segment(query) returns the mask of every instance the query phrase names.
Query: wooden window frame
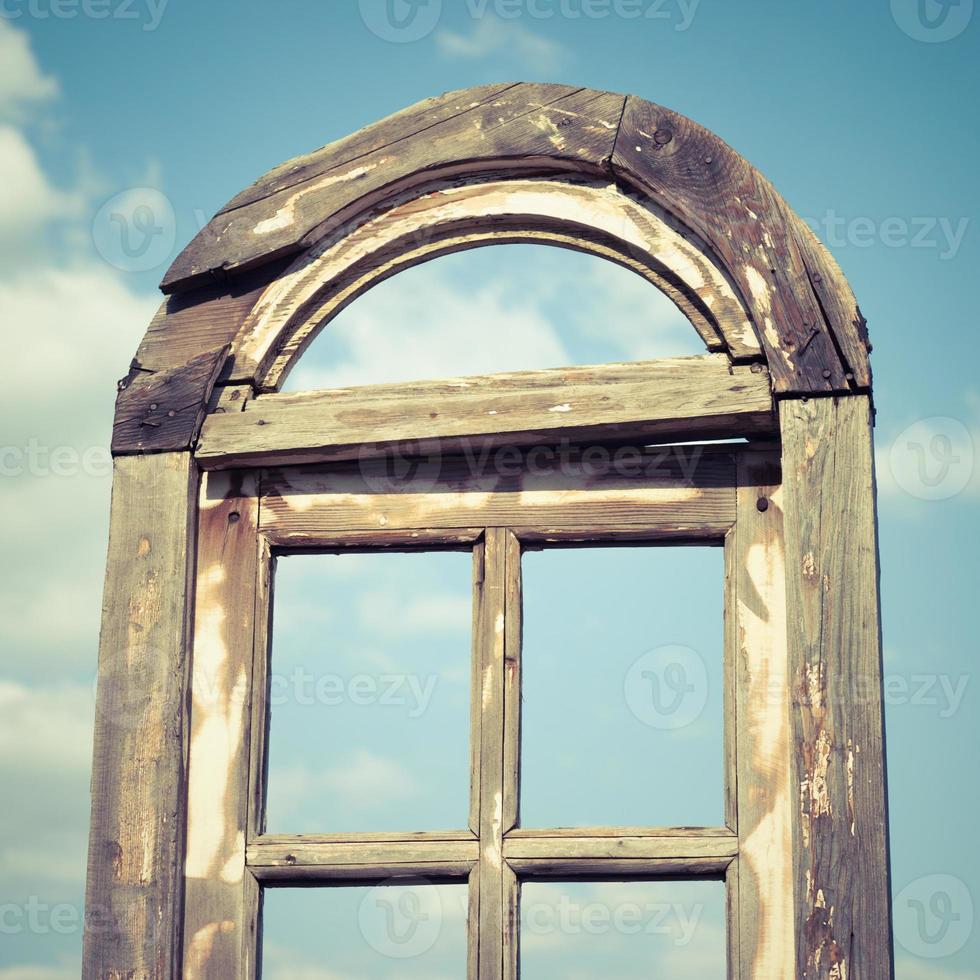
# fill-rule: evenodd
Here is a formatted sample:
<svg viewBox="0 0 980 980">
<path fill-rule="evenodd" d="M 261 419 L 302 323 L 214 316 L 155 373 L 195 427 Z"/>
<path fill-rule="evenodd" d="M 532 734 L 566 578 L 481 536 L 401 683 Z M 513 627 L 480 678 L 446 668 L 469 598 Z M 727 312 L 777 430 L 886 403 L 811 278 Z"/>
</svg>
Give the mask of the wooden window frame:
<svg viewBox="0 0 980 980">
<path fill-rule="evenodd" d="M 755 168 L 718 137 L 677 113 L 637 97 L 556 84 L 490 84 L 433 98 L 274 169 L 219 211 L 177 258 L 160 285 L 168 297 L 150 324 L 118 393 L 113 431 L 113 494 L 99 658 L 83 977 L 177 978 L 193 948 L 205 963 L 235 935 L 244 907 L 233 864 L 216 862 L 224 830 L 186 842 L 188 820 L 199 828 L 207 812 L 188 780 L 189 743 L 202 729 L 217 756 L 242 733 L 246 690 L 229 680 L 229 649 L 239 658 L 245 625 L 257 615 L 232 597 L 208 620 L 194 599 L 205 582 L 217 596 L 227 567 L 263 562 L 239 537 L 252 520 L 247 468 L 275 466 L 566 442 L 608 445 L 737 437 L 779 440 L 783 589 L 759 557 L 777 552 L 766 536 L 777 490 L 757 519 L 739 509 L 739 527 L 760 519 L 756 541 L 736 532 L 736 568 L 753 568 L 751 587 L 737 607 L 745 628 L 775 630 L 763 596 L 784 612 L 789 721 L 784 743 L 769 738 L 759 759 L 789 769 L 789 807 L 758 792 L 743 797 L 756 830 L 741 840 L 739 866 L 793 893 L 780 933 L 767 928 L 772 909 L 741 870 L 737 898 L 742 928 L 729 959 L 751 980 L 892 980 L 892 958 L 870 351 L 865 319 L 842 272 L 810 230 Z M 507 242 L 543 242 L 595 254 L 632 269 L 670 296 L 712 353 L 692 363 L 617 365 L 296 396 L 275 393 L 319 328 L 366 289 L 405 268 L 460 249 Z M 238 909 L 197 936 L 184 935 L 184 906 Z M 787 867 L 768 862 L 768 840 L 789 821 L 792 850 Z M 192 648 L 213 659 L 213 679 L 191 691 Z M 648 500 L 650 519 L 669 527 L 669 514 Z M 775 716 L 762 714 L 758 731 L 777 732 Z M 705 516 L 693 514 L 687 531 L 696 535 Z M 244 816 L 235 854 L 246 852 Z M 784 969 L 784 942 L 792 946 L 792 969 Z M 735 710 L 752 718 L 754 697 Z M 851 697 L 856 678 L 869 697 Z M 234 790 L 224 806 L 245 806 Z M 197 976 L 228 977 L 203 966 Z M 195 547 L 205 529 L 210 550 Z M 213 496 L 198 497 L 203 477 Z"/>
<path fill-rule="evenodd" d="M 530 468 L 530 453 L 523 454 L 521 471 L 501 477 L 464 459 L 445 457 L 438 471 L 378 489 L 376 471 L 362 462 L 208 473 L 202 483 L 190 741 L 184 976 L 257 976 L 262 888 L 377 883 L 400 879 L 469 883 L 469 976 L 518 980 L 518 893 L 523 880 L 703 877 L 727 881 L 729 976 L 788 975 L 793 963 L 791 840 L 788 672 L 785 624 L 779 448 L 747 445 L 648 447 L 626 477 L 573 449 L 550 469 Z M 613 544 L 659 545 L 712 544 L 725 548 L 725 582 L 724 827 L 522 828 L 519 821 L 520 763 L 521 557 L 524 547 Z M 274 560 L 280 553 L 472 549 L 474 604 L 470 826 L 454 831 L 288 835 L 265 833 L 266 700 Z M 761 962 L 765 972 L 745 973 L 742 965 Z M 447 507 L 446 493 L 460 499 Z"/>
</svg>

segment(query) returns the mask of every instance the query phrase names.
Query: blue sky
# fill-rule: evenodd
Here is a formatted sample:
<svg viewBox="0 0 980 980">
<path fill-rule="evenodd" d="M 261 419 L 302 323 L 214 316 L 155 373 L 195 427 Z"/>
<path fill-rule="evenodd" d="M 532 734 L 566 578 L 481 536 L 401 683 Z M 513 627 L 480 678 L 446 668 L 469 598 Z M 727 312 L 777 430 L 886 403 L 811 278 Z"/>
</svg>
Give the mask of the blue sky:
<svg viewBox="0 0 980 980">
<path fill-rule="evenodd" d="M 974 270 L 978 267 L 977 121 L 980 25 L 971 0 L 944 9 L 936 0 L 809 3 L 597 0 L 431 0 L 397 41 L 370 3 L 5 0 L 0 7 L 0 312 L 8 339 L 6 383 L 0 392 L 5 560 L 0 574 L 0 776 L 4 789 L 0 852 L 0 980 L 56 980 L 77 975 L 95 658 L 108 503 L 106 455 L 114 390 L 159 299 L 154 289 L 168 262 L 217 208 L 266 169 L 429 95 L 501 79 L 559 81 L 636 94 L 679 110 L 719 133 L 762 170 L 829 245 L 855 288 L 874 340 L 890 801 L 898 970 L 901 980 L 977 978 L 980 943 L 972 902 L 980 902 L 980 852 L 970 847 L 980 796 L 976 775 L 978 724 L 976 599 L 980 490 L 980 389 L 975 370 Z M 581 256 L 523 247 L 453 256 L 390 280 L 346 311 L 290 380 L 296 387 L 696 351 L 674 311 L 643 283 Z M 148 206 L 156 231 L 151 249 L 129 253 L 111 215 L 129 211 L 135 236 Z M 355 972 L 315 973 L 318 952 L 284 949 L 282 975 L 335 980 Z M 461 710 L 442 683 L 422 721 L 452 727 Z M 406 643 L 403 656 L 432 656 L 419 670 L 449 671 L 450 632 L 428 650 Z M 710 657 L 710 636 L 673 637 Z M 458 951 L 450 944 L 438 954 L 448 977 Z M 960 918 L 943 923 L 942 895 Z M 590 892 L 579 903 L 613 901 Z M 343 580 L 356 599 L 357 575 Z"/>
</svg>

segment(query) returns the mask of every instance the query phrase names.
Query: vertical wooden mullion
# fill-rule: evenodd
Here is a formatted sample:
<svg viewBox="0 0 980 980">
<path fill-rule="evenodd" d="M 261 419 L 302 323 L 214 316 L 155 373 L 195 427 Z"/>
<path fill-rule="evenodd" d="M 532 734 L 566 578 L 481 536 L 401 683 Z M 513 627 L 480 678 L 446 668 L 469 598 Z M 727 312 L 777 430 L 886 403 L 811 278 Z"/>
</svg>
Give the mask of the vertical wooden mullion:
<svg viewBox="0 0 980 980">
<path fill-rule="evenodd" d="M 725 579 L 723 668 L 724 671 L 723 724 L 725 798 L 724 802 L 725 824 L 734 833 L 738 834 L 737 707 L 737 656 L 739 635 L 737 610 L 738 554 L 737 540 L 738 528 L 736 522 L 726 535 L 724 549 Z M 726 888 L 727 948 L 727 975 L 730 980 L 740 980 L 740 922 L 737 859 L 729 865 L 725 875 Z"/>
<path fill-rule="evenodd" d="M 253 977 L 257 974 L 255 935 L 259 892 L 244 859 L 249 815 L 249 771 L 252 681 L 258 572 L 258 502 L 254 476 L 228 473 L 207 474 L 201 491 L 192 668 L 187 835 L 184 874 L 185 896 L 182 976 L 191 980 L 202 978 Z"/>
<path fill-rule="evenodd" d="M 521 667 L 523 616 L 521 545 L 516 535 L 507 529 L 503 546 L 505 558 L 504 685 L 503 767 L 503 816 L 502 833 L 505 834 L 519 824 L 520 800 L 521 720 Z M 515 873 L 506 861 L 502 861 L 502 880 L 501 884 L 503 927 L 502 937 L 503 949 L 502 980 L 517 980 L 519 969 L 519 902 L 520 884 Z"/>
<path fill-rule="evenodd" d="M 478 590 L 476 643 L 479 651 L 480 761 L 479 833 L 480 838 L 478 980 L 501 980 L 503 967 L 504 901 L 503 835 L 504 803 L 505 662 L 507 530 L 499 528 L 488 528 L 485 534 L 483 580 Z"/>
<path fill-rule="evenodd" d="M 268 704 L 275 561 L 268 540 L 260 534 L 257 539 L 256 577 L 251 692 L 251 715 L 248 772 L 248 794 L 246 822 L 246 846 L 254 838 L 265 833 L 267 772 L 267 744 L 270 717 Z M 255 877 L 246 868 L 245 879 L 243 940 L 243 961 L 250 977 L 259 976 L 261 956 L 262 889 Z"/>
<path fill-rule="evenodd" d="M 739 453 L 736 526 L 727 543 L 734 587 L 730 595 L 735 680 L 737 816 L 739 851 L 734 875 L 729 874 L 730 931 L 737 931 L 737 942 L 730 943 L 730 952 L 738 958 L 729 968 L 741 980 L 783 980 L 794 975 L 793 876 L 791 759 L 792 749 L 789 716 L 789 678 L 787 644 L 782 499 L 778 457 L 771 452 L 747 450 Z"/>
</svg>

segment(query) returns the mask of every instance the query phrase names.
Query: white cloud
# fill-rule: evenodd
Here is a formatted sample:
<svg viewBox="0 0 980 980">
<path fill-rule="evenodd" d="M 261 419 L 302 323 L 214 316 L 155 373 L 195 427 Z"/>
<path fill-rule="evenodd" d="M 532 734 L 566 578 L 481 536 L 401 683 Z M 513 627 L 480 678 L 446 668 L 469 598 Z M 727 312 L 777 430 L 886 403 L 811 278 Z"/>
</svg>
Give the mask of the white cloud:
<svg viewBox="0 0 980 980">
<path fill-rule="evenodd" d="M 295 814 L 319 794 L 325 792 L 339 799 L 345 799 L 357 805 L 368 802 L 374 809 L 417 795 L 419 787 L 413 776 L 399 763 L 363 748 L 359 748 L 352 751 L 343 763 L 316 772 L 305 766 L 293 766 L 274 769 L 270 775 L 270 784 L 278 813 Z"/>
<path fill-rule="evenodd" d="M 402 766 L 392 760 L 375 754 L 365 749 L 358 749 L 352 753 L 349 761 L 327 770 L 322 777 L 323 784 L 332 791 L 354 799 L 371 800 L 375 806 L 415 795 L 418 788 L 416 782 Z"/>
<path fill-rule="evenodd" d="M 541 73 L 557 71 L 570 60 L 571 55 L 567 48 L 555 40 L 538 35 L 519 22 L 512 20 L 504 21 L 489 13 L 479 18 L 474 18 L 472 29 L 466 34 L 445 30 L 439 31 L 434 38 L 438 47 L 447 56 L 472 60 L 482 59 L 499 55 L 509 56 Z"/>
<path fill-rule="evenodd" d="M 0 16 L 0 118 L 22 118 L 27 109 L 52 99 L 59 92 L 56 79 L 42 71 L 31 50 L 27 34 L 13 27 L 6 18 Z"/>
<path fill-rule="evenodd" d="M 623 360 L 635 360 L 705 354 L 706 348 L 691 324 L 669 299 L 641 277 L 610 262 L 598 260 L 589 264 L 586 274 L 586 286 L 595 297 L 595 302 L 575 309 L 575 325 L 584 335 L 621 348 Z"/>
<path fill-rule="evenodd" d="M 304 390 L 419 378 L 437 378 L 519 369 L 525 365 L 554 366 L 569 363 L 568 353 L 548 318 L 530 302 L 515 303 L 508 297 L 506 283 L 494 282 L 470 290 L 443 275 L 437 263 L 409 272 L 420 301 L 406 304 L 406 290 L 393 288 L 395 281 L 379 286 L 368 302 L 360 301 L 344 311 L 344 347 L 335 364 L 325 368 L 301 361 L 289 383 L 289 390 Z M 397 343 L 393 343 L 392 325 L 397 325 Z M 320 337 L 319 344 L 331 338 Z"/>
<path fill-rule="evenodd" d="M 406 600 L 389 591 L 364 593 L 359 599 L 358 606 L 359 617 L 365 629 L 388 635 L 402 636 L 423 634 L 468 632 L 472 618 L 472 601 L 470 597 L 457 594 L 428 592 Z"/>
<path fill-rule="evenodd" d="M 46 227 L 53 221 L 70 219 L 79 216 L 83 202 L 80 194 L 58 190 L 52 186 L 43 171 L 34 151 L 23 134 L 11 125 L 0 125 L 0 169 L 4 176 L 0 189 L 0 224 L 5 229 L 1 255 L 8 269 L 14 260 L 23 258 L 22 249 L 37 243 Z"/>
</svg>

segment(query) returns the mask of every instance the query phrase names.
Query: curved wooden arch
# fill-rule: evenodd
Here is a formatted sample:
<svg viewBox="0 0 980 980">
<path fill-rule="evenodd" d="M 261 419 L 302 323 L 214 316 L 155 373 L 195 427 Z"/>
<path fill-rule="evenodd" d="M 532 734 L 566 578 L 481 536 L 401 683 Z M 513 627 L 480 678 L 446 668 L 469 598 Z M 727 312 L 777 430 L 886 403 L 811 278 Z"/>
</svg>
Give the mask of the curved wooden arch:
<svg viewBox="0 0 980 980">
<path fill-rule="evenodd" d="M 768 365 L 776 397 L 871 392 L 866 324 L 839 267 L 763 176 L 721 139 L 683 116 L 635 97 L 566 86 L 519 83 L 483 86 L 426 100 L 352 135 L 274 169 L 227 204 L 177 258 L 161 283 L 169 298 L 150 325 L 120 399 L 114 448 L 119 452 L 182 448 L 191 445 L 203 418 L 183 405 L 148 427 L 144 389 L 188 392 L 186 378 L 198 386 L 222 378 L 268 390 L 279 384 L 288 363 L 316 327 L 280 313 L 282 334 L 264 337 L 260 357 L 249 346 L 272 298 L 332 245 L 347 250 L 348 259 L 374 235 L 375 248 L 355 286 L 324 283 L 321 292 L 347 296 L 322 310 L 321 322 L 369 285 L 406 266 L 448 251 L 499 241 L 544 241 L 588 250 L 635 268 L 669 294 L 688 315 L 711 350 L 726 350 L 735 362 L 760 357 Z M 690 245 L 670 261 L 629 238 L 640 212 L 646 222 Z M 684 280 L 690 261 L 709 271 L 723 310 L 713 309 L 701 286 Z M 527 208 L 529 180 L 566 190 L 547 207 Z M 400 240 L 393 229 L 417 208 L 432 209 L 428 219 Z M 492 216 L 493 202 L 523 182 L 526 200 Z M 453 219 L 437 208 L 455 196 L 464 216 Z M 607 225 L 618 208 L 624 223 L 617 235 Z M 579 205 L 578 218 L 560 212 Z M 375 234 L 387 224 L 389 236 Z"/>
<path fill-rule="evenodd" d="M 625 194 L 609 183 L 530 178 L 468 183 L 433 191 L 393 207 L 351 229 L 334 230 L 301 255 L 268 286 L 245 319 L 234 340 L 229 380 L 249 382 L 262 391 L 278 389 L 287 372 L 319 329 L 351 301 L 378 282 L 406 268 L 453 251 L 506 242 L 540 242 L 592 253 L 627 267 L 663 290 L 690 320 L 709 351 L 726 351 L 737 364 L 762 359 L 762 350 L 736 290 L 704 242 L 686 237 L 666 216 Z"/>
</svg>

